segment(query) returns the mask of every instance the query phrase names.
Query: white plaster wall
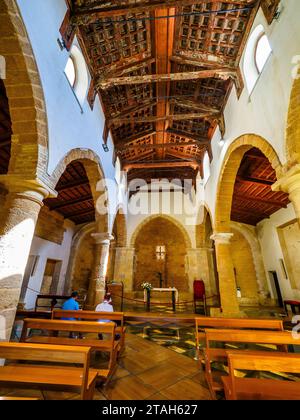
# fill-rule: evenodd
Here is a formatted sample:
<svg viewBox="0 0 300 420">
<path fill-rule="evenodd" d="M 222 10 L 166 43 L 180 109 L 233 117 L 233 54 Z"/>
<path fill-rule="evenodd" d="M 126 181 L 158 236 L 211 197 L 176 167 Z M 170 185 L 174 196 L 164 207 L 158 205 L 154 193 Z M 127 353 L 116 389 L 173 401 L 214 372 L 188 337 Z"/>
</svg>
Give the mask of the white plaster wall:
<svg viewBox="0 0 300 420">
<path fill-rule="evenodd" d="M 159 215 L 163 214 L 169 216 L 182 226 L 186 231 L 190 239 L 192 247 L 196 247 L 196 224 L 202 219 L 196 211 L 199 207 L 200 203 L 203 203 L 204 193 L 203 184 L 199 182 L 197 186 L 197 191 L 196 195 L 193 188 L 191 193 L 182 193 L 182 191 L 164 192 L 155 191 L 155 188 L 158 184 L 153 182 L 152 186 L 154 190 L 147 192 L 147 188 L 141 188 L 141 192 L 134 194 L 129 201 L 129 210 L 127 219 L 128 225 L 128 244 L 130 247 L 132 236 L 141 223 L 151 216 Z M 143 210 L 137 214 L 134 212 L 139 209 Z M 168 187 L 170 183 L 166 183 L 166 187 Z M 158 185 L 163 186 L 162 182 Z"/>
<path fill-rule="evenodd" d="M 277 231 L 277 228 L 291 221 L 296 219 L 296 217 L 293 206 L 290 204 L 287 209 L 281 209 L 269 218 L 264 220 L 258 224 L 256 229 L 261 246 L 264 263 L 269 287 L 269 289 L 273 298 L 272 289 L 268 272 L 271 271 L 276 271 L 279 281 L 282 294 L 284 299 L 300 299 L 300 291 L 292 290 L 290 280 L 285 278 L 285 277 L 280 264 L 280 259 L 284 259 Z"/>
<path fill-rule="evenodd" d="M 293 57 L 300 54 L 300 28 L 299 24 L 300 4 L 298 0 L 283 1 L 284 9 L 278 21 L 274 21 L 271 26 L 268 25 L 261 10 L 259 11 L 252 28 L 252 32 L 258 24 L 263 24 L 273 51 L 250 97 L 246 85 L 239 100 L 234 87 L 229 97 L 225 112 L 226 129 L 224 146 L 220 148 L 220 131 L 216 130 L 212 143 L 213 160 L 211 166 L 211 177 L 206 185 L 205 198 L 214 218 L 215 212 L 217 185 L 225 154 L 231 143 L 243 134 L 256 134 L 266 139 L 273 146 L 283 164 L 286 160 L 285 153 L 285 134 L 290 94 L 293 82 L 292 71 L 295 65 L 291 62 Z M 243 56 L 240 65 L 243 69 Z"/>
<path fill-rule="evenodd" d="M 114 180 L 113 147 L 110 137 L 108 141 L 109 153 L 104 152 L 102 146 L 102 138 L 104 123 L 104 117 L 99 100 L 97 95 L 93 111 L 92 111 L 86 99 L 82 105 L 83 114 L 64 73 L 65 67 L 70 53 L 65 50 L 61 51 L 57 42 L 61 37 L 59 31 L 67 9 L 65 0 L 17 0 L 30 39 L 39 70 L 44 92 L 47 111 L 49 136 L 49 151 L 48 174 L 52 174 L 58 164 L 69 151 L 76 148 L 91 149 L 100 157 L 103 170 L 106 178 Z M 112 183 L 109 189 L 109 195 L 110 213 L 113 214 L 117 205 L 115 189 L 117 183 Z M 109 222 L 112 223 L 112 216 Z"/>
<path fill-rule="evenodd" d="M 34 308 L 36 296 L 41 288 L 43 277 L 45 270 L 47 259 L 53 259 L 63 262 L 60 274 L 58 289 L 58 294 L 62 294 L 63 290 L 70 253 L 72 240 L 74 232 L 74 229 L 67 220 L 65 223 L 66 232 L 65 230 L 63 241 L 61 245 L 57 244 L 35 236 L 33 240 L 30 252 L 30 255 L 39 255 L 39 261 L 34 276 L 30 277 L 28 288 L 25 298 L 25 307 L 28 309 Z"/>
</svg>

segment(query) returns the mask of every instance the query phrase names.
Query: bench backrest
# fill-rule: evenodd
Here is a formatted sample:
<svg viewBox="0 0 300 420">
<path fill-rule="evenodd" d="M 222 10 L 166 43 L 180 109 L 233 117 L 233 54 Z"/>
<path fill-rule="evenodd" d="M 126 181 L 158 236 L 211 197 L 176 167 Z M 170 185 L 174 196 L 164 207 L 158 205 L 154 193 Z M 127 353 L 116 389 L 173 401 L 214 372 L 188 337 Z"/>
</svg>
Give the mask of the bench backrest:
<svg viewBox="0 0 300 420">
<path fill-rule="evenodd" d="M 87 321 L 96 321 L 102 319 L 106 319 L 111 321 L 118 322 L 123 328 L 124 322 L 124 312 L 107 312 L 85 311 L 73 311 L 57 309 L 52 310 L 52 319 L 73 318 L 82 320 Z"/>
<path fill-rule="evenodd" d="M 205 329 L 206 347 L 208 350 L 211 346 L 211 342 L 223 342 L 227 343 L 231 342 L 240 343 L 271 344 L 278 345 L 300 345 L 300 340 L 293 338 L 291 332 L 285 331 L 264 331 L 242 330 L 236 330 Z"/>
<path fill-rule="evenodd" d="M 257 319 L 221 318 L 198 317 L 195 318 L 196 328 L 196 332 L 200 329 L 209 328 L 217 328 L 242 329 L 269 330 L 273 330 L 284 331 L 283 324 L 282 320 L 264 319 Z"/>
<path fill-rule="evenodd" d="M 82 395 L 87 388 L 88 380 L 88 371 L 90 363 L 90 356 L 91 348 L 83 346 L 78 347 L 55 345 L 38 344 L 22 343 L 0 342 L 0 359 L 10 360 L 42 362 L 49 362 L 53 364 L 65 363 L 66 364 L 75 364 L 82 365 L 82 382 L 81 391 Z M 1 372 L 1 365 L 0 370 Z"/>
<path fill-rule="evenodd" d="M 254 354 L 236 351 L 234 352 L 227 351 L 229 374 L 231 378 L 233 397 L 236 398 L 235 370 L 267 371 L 272 372 L 281 372 L 299 374 L 300 372 L 300 354 L 279 354 L 266 352 L 266 353 Z"/>
<path fill-rule="evenodd" d="M 96 322 L 72 321 L 50 320 L 25 318 L 23 328 L 21 336 L 21 341 L 25 341 L 27 336 L 28 329 L 34 329 L 51 331 L 78 332 L 86 333 L 109 334 L 112 342 L 114 341 L 115 329 L 115 323 L 111 322 Z"/>
</svg>

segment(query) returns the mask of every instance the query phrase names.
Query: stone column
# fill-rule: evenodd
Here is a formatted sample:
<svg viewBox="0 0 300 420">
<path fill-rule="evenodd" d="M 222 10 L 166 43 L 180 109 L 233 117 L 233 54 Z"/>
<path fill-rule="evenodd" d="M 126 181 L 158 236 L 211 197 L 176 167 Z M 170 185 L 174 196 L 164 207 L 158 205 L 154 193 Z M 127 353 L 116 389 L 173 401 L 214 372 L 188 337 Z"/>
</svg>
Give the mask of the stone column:
<svg viewBox="0 0 300 420">
<path fill-rule="evenodd" d="M 35 229 L 37 219 L 44 200 L 51 192 L 54 197 L 56 192 L 39 180 L 26 181 L 9 175 L 0 177 L 0 181 L 8 191 L 3 206 L 0 210 L 0 339 L 9 339 L 14 321 L 16 311 L 21 291 L 23 277 L 25 270 Z"/>
<path fill-rule="evenodd" d="M 115 258 L 115 269 L 114 267 L 115 279 L 117 281 L 122 281 L 124 284 L 124 292 L 132 292 L 133 288 L 133 272 L 134 264 L 135 248 L 118 247 L 114 249 L 116 253 Z"/>
<path fill-rule="evenodd" d="M 221 306 L 219 311 L 212 307 L 211 314 L 212 316 L 233 317 L 240 317 L 241 313 L 239 309 L 234 271 L 230 248 L 230 241 L 233 236 L 233 233 L 216 233 L 211 237 L 215 242 L 217 263 L 217 267 L 219 276 L 219 286 Z"/>
<path fill-rule="evenodd" d="M 96 305 L 102 302 L 105 292 L 105 282 L 106 278 L 110 246 L 110 242 L 113 238 L 112 234 L 106 233 L 94 233 L 90 235 L 95 239 L 94 256 L 94 264 L 88 292 L 87 305 L 87 309 L 94 310 Z"/>
<path fill-rule="evenodd" d="M 300 164 L 297 164 L 291 169 L 280 179 L 272 186 L 273 191 L 281 191 L 285 192 L 289 194 L 289 198 L 292 203 L 294 207 L 299 226 L 300 226 Z"/>
</svg>

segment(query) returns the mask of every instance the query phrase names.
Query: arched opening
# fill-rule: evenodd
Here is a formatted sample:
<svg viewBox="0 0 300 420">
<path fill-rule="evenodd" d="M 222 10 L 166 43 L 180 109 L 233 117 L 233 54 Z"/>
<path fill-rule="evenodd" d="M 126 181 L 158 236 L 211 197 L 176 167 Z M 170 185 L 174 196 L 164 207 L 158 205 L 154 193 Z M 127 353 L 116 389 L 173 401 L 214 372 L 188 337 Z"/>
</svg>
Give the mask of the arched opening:
<svg viewBox="0 0 300 420">
<path fill-rule="evenodd" d="M 103 216 L 97 217 L 95 207 L 97 196 L 96 185 L 100 178 L 101 173 L 96 163 L 85 159 L 78 159 L 66 163 L 56 173 L 58 180 L 55 188 L 58 193 L 57 197 L 44 200 L 44 205 L 39 215 L 22 288 L 21 301 L 28 308 L 33 307 L 35 297 L 37 293 L 60 295 L 64 292 L 76 288 L 83 296 L 87 294 L 94 262 L 94 241 L 90 233 L 96 232 L 100 225 L 105 229 L 108 225 L 108 221 Z M 78 231 L 85 231 L 85 227 L 92 225 L 93 229 L 78 240 L 73 235 Z M 76 249 L 72 246 L 76 240 Z"/>
<path fill-rule="evenodd" d="M 47 120 L 42 86 L 34 56 L 21 15 L 15 0 L 10 1 L 8 7 L 6 1 L 0 0 L 0 10 L 1 18 L 5 25 L 0 25 L 0 57 L 4 57 L 5 69 L 5 80 L 0 80 L 1 114 L 5 112 L 5 125 L 6 139 L 1 136 L 1 143 L 9 141 L 10 130 L 14 135 L 17 141 L 12 143 L 9 153 L 9 142 L 3 149 L 0 144 L 1 168 L 0 174 L 6 173 L 9 165 L 9 172 L 20 176 L 24 179 L 32 179 L 38 172 L 42 174 L 46 172 L 48 156 Z M 7 98 L 11 111 L 13 108 L 13 115 L 9 121 Z M 5 153 L 5 162 L 1 162 Z M 6 94 L 3 89 L 4 84 L 6 88 Z M 13 53 L 11 46 L 13 42 Z M 2 104 L 4 107 L 2 112 Z"/>
<path fill-rule="evenodd" d="M 134 244 L 136 258 L 134 275 L 133 288 L 136 291 L 141 291 L 141 283 L 146 281 L 151 283 L 155 287 L 175 287 L 180 291 L 189 291 L 189 286 L 186 271 L 186 267 L 187 243 L 182 229 L 169 218 L 157 216 L 144 223 L 135 235 Z"/>
<path fill-rule="evenodd" d="M 239 302 L 241 304 L 249 305 L 258 304 L 259 298 L 257 281 L 253 257 L 250 246 L 248 242 L 241 232 L 234 229 L 232 231 L 234 234 L 230 242 L 230 246 L 233 263 Z"/>
<path fill-rule="evenodd" d="M 230 302 L 235 300 L 238 307 L 237 297 L 240 296 L 237 287 L 243 288 L 243 293 L 247 301 L 258 302 L 259 298 L 259 290 L 256 279 L 254 263 L 248 244 L 240 234 L 236 233 L 232 236 L 231 221 L 250 226 L 255 226 L 289 204 L 288 195 L 282 192 L 273 192 L 272 185 L 277 181 L 277 175 L 281 173 L 282 168 L 276 153 L 268 143 L 260 137 L 253 135 L 246 135 L 236 140 L 229 148 L 225 157 L 224 164 L 219 181 L 216 208 L 215 231 L 218 242 L 217 249 L 218 272 L 220 281 L 221 304 L 225 299 L 230 307 Z M 226 293 L 225 282 L 231 279 L 231 294 Z M 243 256 L 245 263 L 243 267 L 239 264 Z"/>
</svg>

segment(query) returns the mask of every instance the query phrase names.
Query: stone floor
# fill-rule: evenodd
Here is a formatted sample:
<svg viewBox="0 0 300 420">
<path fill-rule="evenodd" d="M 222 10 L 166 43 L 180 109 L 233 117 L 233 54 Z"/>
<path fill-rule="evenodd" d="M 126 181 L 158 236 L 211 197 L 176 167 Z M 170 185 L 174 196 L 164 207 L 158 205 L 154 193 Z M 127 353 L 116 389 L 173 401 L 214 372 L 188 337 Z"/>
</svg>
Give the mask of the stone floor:
<svg viewBox="0 0 300 420">
<path fill-rule="evenodd" d="M 94 396 L 94 400 L 206 400 L 211 398 L 204 377 L 203 372 L 199 370 L 196 361 L 183 355 L 177 353 L 167 348 L 164 348 L 149 340 L 145 340 L 141 337 L 129 333 L 126 337 L 126 349 L 119 361 L 118 368 L 110 383 L 105 387 L 98 387 Z M 79 395 L 75 393 L 62 392 L 39 389 L 19 389 L 17 390 L 0 388 L 0 395 L 14 397 L 31 397 L 46 400 L 62 400 L 79 399 Z"/>
</svg>

